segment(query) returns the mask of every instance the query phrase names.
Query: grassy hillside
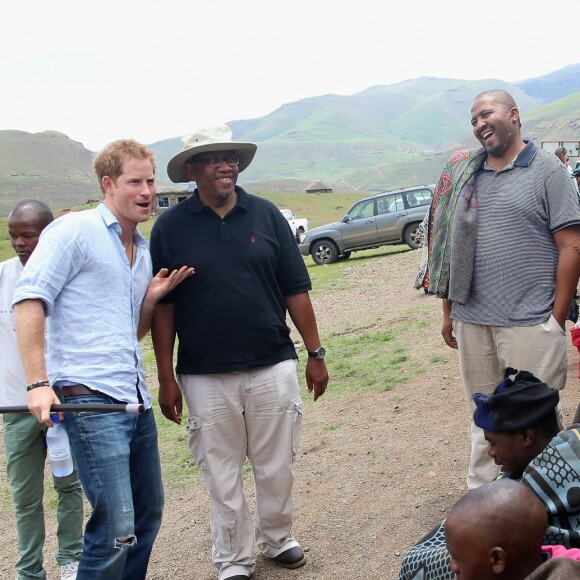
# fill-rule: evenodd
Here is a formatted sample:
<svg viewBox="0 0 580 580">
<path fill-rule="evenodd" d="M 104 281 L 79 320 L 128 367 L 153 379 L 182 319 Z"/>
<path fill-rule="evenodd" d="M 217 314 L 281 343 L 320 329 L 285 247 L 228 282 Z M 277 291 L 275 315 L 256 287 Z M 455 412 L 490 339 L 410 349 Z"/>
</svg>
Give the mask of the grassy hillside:
<svg viewBox="0 0 580 580">
<path fill-rule="evenodd" d="M 580 140 L 580 91 L 543 106 L 539 109 L 532 111 L 525 117 L 523 125 L 524 134 L 535 140 L 539 146 L 540 140 L 555 139 L 573 139 Z"/>
<path fill-rule="evenodd" d="M 543 119 L 543 107 L 519 88 L 498 80 L 467 81 L 450 79 L 421 78 L 393 85 L 373 87 L 353 96 L 326 95 L 287 104 L 260 120 L 232 121 L 230 125 L 237 140 L 258 142 L 259 146 L 254 163 L 244 173 L 245 182 L 254 183 L 283 179 L 310 183 L 318 178 L 326 182 L 339 192 L 377 190 L 435 180 L 440 171 L 440 154 L 453 148 L 478 145 L 470 132 L 469 109 L 473 96 L 489 88 L 505 88 L 513 94 L 521 110 L 524 122 L 532 111 L 538 118 Z M 543 125 L 540 132 L 557 132 L 566 118 L 569 125 L 580 125 L 580 109 L 570 105 L 563 99 L 550 105 L 549 115 L 558 119 L 558 128 Z M 181 146 L 178 140 L 156 143 L 155 148 L 160 168 L 159 175 L 162 179 L 167 161 Z"/>
<path fill-rule="evenodd" d="M 99 197 L 98 187 L 92 171 L 92 154 L 79 143 L 71 140 L 66 136 L 55 131 L 46 131 L 35 135 L 20 131 L 0 131 L 0 216 L 5 216 L 18 201 L 29 198 L 40 198 L 52 208 L 65 208 L 85 202 L 89 198 Z"/>
<path fill-rule="evenodd" d="M 91 163 L 92 155 L 82 144 L 69 139 L 66 135 L 53 131 L 48 131 L 32 134 L 21 131 L 0 131 L 0 174 L 16 176 L 33 176 L 90 177 L 92 173 Z"/>
<path fill-rule="evenodd" d="M 321 179 L 339 193 L 374 192 L 396 187 L 435 181 L 451 149 L 477 146 L 470 129 L 469 116 L 470 103 L 475 95 L 489 88 L 505 88 L 513 94 L 522 113 L 524 135 L 539 142 L 544 139 L 580 139 L 580 91 L 569 93 L 578 87 L 578 64 L 548 76 L 564 97 L 542 104 L 549 97 L 527 81 L 513 84 L 493 79 L 471 81 L 425 77 L 385 86 L 371 87 L 352 96 L 325 95 L 288 103 L 263 118 L 229 122 L 236 140 L 258 142 L 258 151 L 254 161 L 241 177 L 240 182 L 253 192 L 274 193 L 303 193 L 307 184 Z M 100 196 L 91 167 L 92 153 L 60 133 L 50 131 L 33 135 L 19 131 L 0 131 L 0 216 L 5 215 L 16 201 L 29 197 L 37 197 L 58 208 L 77 205 Z M 149 145 L 156 154 L 158 191 L 176 186 L 167 180 L 166 169 L 168 159 L 182 148 L 180 136 Z"/>
<path fill-rule="evenodd" d="M 560 99 L 572 93 L 580 91 L 580 64 L 567 65 L 562 69 L 543 76 L 512 83 L 524 91 L 524 92 L 540 102 L 547 103 Z"/>
</svg>

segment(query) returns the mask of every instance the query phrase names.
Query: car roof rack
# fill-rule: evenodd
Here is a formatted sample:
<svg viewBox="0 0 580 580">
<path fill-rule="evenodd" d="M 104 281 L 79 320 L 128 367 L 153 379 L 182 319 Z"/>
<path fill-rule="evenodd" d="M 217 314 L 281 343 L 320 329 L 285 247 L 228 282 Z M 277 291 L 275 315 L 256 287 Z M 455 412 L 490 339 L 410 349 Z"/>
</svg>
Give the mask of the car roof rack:
<svg viewBox="0 0 580 580">
<path fill-rule="evenodd" d="M 435 185 L 436 184 L 418 184 L 416 185 L 403 187 L 379 192 L 379 193 L 373 195 L 373 197 L 390 193 L 399 192 L 403 192 L 408 190 L 412 190 L 425 187 L 434 189 Z"/>
</svg>

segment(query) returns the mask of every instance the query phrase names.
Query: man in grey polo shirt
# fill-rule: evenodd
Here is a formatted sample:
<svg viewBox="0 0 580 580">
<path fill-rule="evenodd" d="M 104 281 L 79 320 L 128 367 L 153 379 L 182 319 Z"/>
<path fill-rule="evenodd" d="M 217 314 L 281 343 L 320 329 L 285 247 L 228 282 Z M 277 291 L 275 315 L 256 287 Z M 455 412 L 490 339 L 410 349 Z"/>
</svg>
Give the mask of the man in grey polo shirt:
<svg viewBox="0 0 580 580">
<path fill-rule="evenodd" d="M 559 389 L 565 386 L 567 365 L 566 316 L 580 276 L 580 208 L 568 172 L 555 156 L 522 139 L 520 113 L 511 95 L 503 90 L 489 90 L 476 97 L 471 106 L 471 125 L 482 148 L 456 152 L 445 166 L 436 189 L 429 220 L 429 290 L 443 299 L 442 336 L 449 347 L 459 349 L 459 360 L 466 398 L 472 417 L 474 392 L 490 393 L 502 379 L 506 367 L 528 370 L 543 381 Z M 472 423 L 470 464 L 467 482 L 470 490 L 494 479 L 500 469 L 488 455 L 488 445 L 481 430 Z"/>
</svg>

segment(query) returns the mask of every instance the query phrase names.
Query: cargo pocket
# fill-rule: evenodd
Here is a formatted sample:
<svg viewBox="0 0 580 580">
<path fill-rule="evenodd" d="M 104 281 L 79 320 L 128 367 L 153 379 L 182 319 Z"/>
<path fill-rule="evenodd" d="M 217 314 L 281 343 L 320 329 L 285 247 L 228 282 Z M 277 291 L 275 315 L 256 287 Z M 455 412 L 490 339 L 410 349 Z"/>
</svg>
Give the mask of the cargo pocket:
<svg viewBox="0 0 580 580">
<path fill-rule="evenodd" d="M 197 417 L 193 416 L 188 418 L 188 422 L 186 428 L 187 433 L 191 436 L 195 434 L 201 427 L 201 420 Z"/>
<path fill-rule="evenodd" d="M 216 537 L 214 538 L 216 545 L 218 554 L 222 557 L 228 557 L 237 552 L 236 529 L 236 516 L 233 514 L 223 513 L 219 513 L 217 518 L 218 522 L 218 528 L 216 531 Z"/>
<path fill-rule="evenodd" d="M 300 400 L 294 403 L 294 421 L 292 427 L 292 444 L 291 463 L 294 463 L 296 456 L 298 452 L 299 444 L 302 430 L 303 404 L 304 403 Z"/>
<path fill-rule="evenodd" d="M 197 466 L 201 469 L 205 471 L 206 468 L 202 446 L 202 438 L 200 433 L 202 426 L 202 421 L 197 416 L 189 416 L 186 429 L 188 436 L 188 441 L 190 452 Z"/>
</svg>

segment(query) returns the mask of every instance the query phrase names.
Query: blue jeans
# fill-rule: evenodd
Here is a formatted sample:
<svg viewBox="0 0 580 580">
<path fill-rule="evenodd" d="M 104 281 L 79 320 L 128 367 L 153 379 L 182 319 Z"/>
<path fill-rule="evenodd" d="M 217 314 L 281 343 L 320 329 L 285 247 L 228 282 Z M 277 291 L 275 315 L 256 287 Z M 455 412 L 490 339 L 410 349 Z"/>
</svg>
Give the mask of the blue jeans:
<svg viewBox="0 0 580 580">
<path fill-rule="evenodd" d="M 77 580 L 145 580 L 152 547 L 160 527 L 164 498 L 156 427 L 153 410 L 149 409 L 142 415 L 133 415 L 120 412 L 110 413 L 88 412 L 65 412 L 65 424 L 76 459 L 79 475 L 86 495 L 92 507 L 92 514 L 86 525 L 83 550 L 80 560 Z M 64 396 L 65 404 L 119 403 L 106 395 Z"/>
</svg>

